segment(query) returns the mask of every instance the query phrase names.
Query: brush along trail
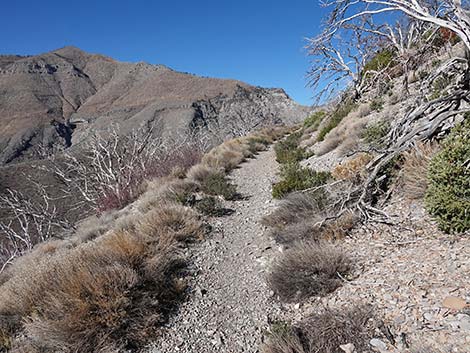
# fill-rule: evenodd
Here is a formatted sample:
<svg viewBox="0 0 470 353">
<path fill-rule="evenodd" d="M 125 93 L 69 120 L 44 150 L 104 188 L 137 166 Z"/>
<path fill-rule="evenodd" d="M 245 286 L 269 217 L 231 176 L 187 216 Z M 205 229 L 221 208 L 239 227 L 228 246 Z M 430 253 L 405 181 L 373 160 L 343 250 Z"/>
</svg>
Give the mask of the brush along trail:
<svg viewBox="0 0 470 353">
<path fill-rule="evenodd" d="M 224 206 L 233 210 L 232 214 L 219 218 L 210 219 L 214 230 L 205 241 L 188 250 L 192 268 L 189 283 L 190 291 L 188 300 L 183 304 L 164 329 L 163 335 L 150 351 L 154 353 L 185 352 L 256 352 L 262 340 L 264 330 L 268 328 L 270 319 L 280 316 L 281 307 L 272 296 L 266 282 L 265 277 L 267 264 L 277 250 L 275 243 L 266 236 L 264 227 L 260 223 L 261 218 L 276 207 L 271 195 L 271 185 L 275 181 L 278 168 L 273 148 L 244 163 L 229 175 L 241 195 L 241 200 L 224 202 Z"/>
</svg>

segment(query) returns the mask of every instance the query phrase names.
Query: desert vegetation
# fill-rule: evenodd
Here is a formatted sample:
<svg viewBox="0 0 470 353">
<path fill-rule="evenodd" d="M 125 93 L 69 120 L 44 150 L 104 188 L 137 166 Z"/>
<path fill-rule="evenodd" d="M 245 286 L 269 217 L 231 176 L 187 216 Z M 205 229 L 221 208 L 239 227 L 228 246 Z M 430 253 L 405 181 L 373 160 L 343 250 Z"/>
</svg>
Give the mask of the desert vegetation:
<svg viewBox="0 0 470 353">
<path fill-rule="evenodd" d="M 455 126 L 451 133 L 442 143 L 442 149 L 431 159 L 428 172 L 429 186 L 426 192 L 426 196 L 425 200 L 427 209 L 431 215 L 435 216 L 440 226 L 444 231 L 451 232 L 464 232 L 470 229 L 470 170 L 469 166 L 470 146 L 470 120 L 466 119 L 465 121 Z"/>
<path fill-rule="evenodd" d="M 144 189 L 136 201 L 132 212 L 127 208 L 107 212 L 79 225 L 75 235 L 62 240 L 49 240 L 39 244 L 29 252 L 11 261 L 0 275 L 0 342 L 2 351 L 55 352 L 84 352 L 134 350 L 142 346 L 167 319 L 175 307 L 185 296 L 185 285 L 181 273 L 187 263 L 182 249 L 192 243 L 203 240 L 208 231 L 202 214 L 221 216 L 221 209 L 216 196 L 227 198 L 234 192 L 234 186 L 228 183 L 224 171 L 236 167 L 235 162 L 241 163 L 240 154 L 247 158 L 266 148 L 267 144 L 283 136 L 287 130 L 283 128 L 266 129 L 247 137 L 229 141 L 214 149 L 198 164 L 187 164 L 176 173 L 173 168 L 153 179 L 143 180 L 139 187 Z"/>
<path fill-rule="evenodd" d="M 297 302 L 311 296 L 321 296 L 333 291 L 341 285 L 342 278 L 346 277 L 351 269 L 350 260 L 339 250 L 330 245 L 319 243 L 312 243 L 298 242 L 279 257 L 272 266 L 268 279 L 268 283 L 281 300 Z"/>
<path fill-rule="evenodd" d="M 273 325 L 270 333 L 268 337 L 268 341 L 263 348 L 263 353 L 312 353 L 316 352 L 335 353 L 341 353 L 345 351 L 340 347 L 352 346 L 362 352 L 372 352 L 369 342 L 374 335 L 374 331 L 377 326 L 374 315 L 373 310 L 365 307 L 356 306 L 345 310 L 338 310 L 326 309 L 319 313 L 308 317 L 298 324 L 292 326 L 288 324 L 280 325 Z"/>
</svg>

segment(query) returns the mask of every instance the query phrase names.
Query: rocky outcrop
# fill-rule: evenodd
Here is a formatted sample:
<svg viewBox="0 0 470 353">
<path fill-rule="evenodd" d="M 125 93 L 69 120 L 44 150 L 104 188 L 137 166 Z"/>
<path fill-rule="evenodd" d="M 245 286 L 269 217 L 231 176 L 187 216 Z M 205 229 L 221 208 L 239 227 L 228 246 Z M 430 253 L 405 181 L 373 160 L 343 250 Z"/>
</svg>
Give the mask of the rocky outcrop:
<svg viewBox="0 0 470 353">
<path fill-rule="evenodd" d="M 268 124 L 301 121 L 309 110 L 293 102 L 283 90 L 254 87 L 239 81 L 205 78 L 174 71 L 164 66 L 144 63 L 124 63 L 99 55 L 89 54 L 73 47 L 66 47 L 52 52 L 30 57 L 0 56 L 0 165 L 36 158 L 40 145 L 42 151 L 52 152 L 80 144 L 91 134 L 107 128 L 113 124 L 118 125 L 123 133 L 139 126 L 158 121 L 162 127 L 159 138 L 171 134 L 209 134 L 214 142 L 243 133 Z"/>
</svg>

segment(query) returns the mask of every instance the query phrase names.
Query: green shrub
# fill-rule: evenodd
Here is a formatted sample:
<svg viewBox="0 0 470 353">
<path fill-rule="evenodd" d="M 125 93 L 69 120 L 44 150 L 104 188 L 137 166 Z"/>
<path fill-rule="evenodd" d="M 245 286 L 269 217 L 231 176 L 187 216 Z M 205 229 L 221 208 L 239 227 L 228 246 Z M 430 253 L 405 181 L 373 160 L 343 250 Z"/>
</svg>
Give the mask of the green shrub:
<svg viewBox="0 0 470 353">
<path fill-rule="evenodd" d="M 279 163 L 284 164 L 295 162 L 299 161 L 305 158 L 305 150 L 298 147 L 299 145 L 302 134 L 303 133 L 299 131 L 290 135 L 285 139 L 277 143 L 274 148 L 276 155 L 276 159 Z"/>
<path fill-rule="evenodd" d="M 364 131 L 361 137 L 369 144 L 377 146 L 380 146 L 382 141 L 381 141 L 387 134 L 390 130 L 390 124 L 385 121 L 379 121 L 369 125 Z"/>
<path fill-rule="evenodd" d="M 326 112 L 322 111 L 318 111 L 314 113 L 306 119 L 305 118 L 304 125 L 303 123 L 305 129 L 311 127 L 312 127 L 313 131 L 314 131 L 319 128 L 318 127 L 326 114 Z"/>
<path fill-rule="evenodd" d="M 434 100 L 439 98 L 446 94 L 445 90 L 451 83 L 451 79 L 448 77 L 442 77 L 442 76 L 433 81 L 433 91 L 429 98 L 430 100 Z"/>
<path fill-rule="evenodd" d="M 467 114 L 465 121 L 454 128 L 451 133 L 444 141 L 442 145 L 442 150 L 433 157 L 429 166 L 428 175 L 429 186 L 425 198 L 425 205 L 428 212 L 436 218 L 441 229 L 447 232 L 463 232 L 470 229 L 470 118 Z"/>
<path fill-rule="evenodd" d="M 324 184 L 330 178 L 330 173 L 326 172 L 317 172 L 311 169 L 303 167 L 297 162 L 286 164 L 281 167 L 281 176 L 282 180 L 273 186 L 272 194 L 274 198 L 281 198 L 290 192 L 303 190 Z"/>
<path fill-rule="evenodd" d="M 332 130 L 339 125 L 340 122 L 353 110 L 358 106 L 351 100 L 346 100 L 348 101 L 343 102 L 331 116 L 326 126 L 321 129 L 317 137 L 317 141 L 323 141 L 326 135 Z"/>
<path fill-rule="evenodd" d="M 375 99 L 371 101 L 370 105 L 370 109 L 373 111 L 378 111 L 378 112 L 382 110 L 383 108 L 383 101 L 380 99 Z"/>
<path fill-rule="evenodd" d="M 364 73 L 368 71 L 379 71 L 384 69 L 388 66 L 394 66 L 394 59 L 396 55 L 394 51 L 390 49 L 384 49 L 379 52 L 369 61 L 365 64 L 363 71 Z"/>
<path fill-rule="evenodd" d="M 235 199 L 237 195 L 236 186 L 230 183 L 226 176 L 222 173 L 212 173 L 205 179 L 201 183 L 201 188 L 204 193 L 214 196 L 219 195 L 223 197 L 227 200 L 231 200 Z"/>
</svg>

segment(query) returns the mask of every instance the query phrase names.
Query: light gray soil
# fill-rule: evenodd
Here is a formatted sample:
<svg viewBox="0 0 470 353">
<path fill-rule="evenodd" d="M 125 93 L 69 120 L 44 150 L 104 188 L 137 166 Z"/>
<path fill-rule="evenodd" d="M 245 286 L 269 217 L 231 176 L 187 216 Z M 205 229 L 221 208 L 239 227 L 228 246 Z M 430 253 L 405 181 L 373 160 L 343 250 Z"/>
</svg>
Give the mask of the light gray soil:
<svg viewBox="0 0 470 353">
<path fill-rule="evenodd" d="M 237 186 L 239 191 L 246 199 L 230 202 L 226 202 L 225 206 L 234 210 L 233 214 L 220 218 L 214 218 L 211 222 L 215 229 L 207 240 L 201 244 L 189 250 L 193 268 L 193 277 L 190 281 L 191 292 L 189 298 L 183 305 L 164 330 L 164 334 L 150 351 L 154 353 L 185 352 L 197 353 L 208 352 L 256 352 L 262 340 L 263 332 L 268 326 L 269 320 L 280 316 L 281 307 L 271 295 L 265 279 L 267 260 L 274 257 L 272 252 L 277 252 L 277 246 L 266 236 L 264 227 L 259 223 L 262 217 L 272 211 L 275 206 L 271 196 L 271 186 L 276 177 L 278 167 L 272 148 L 245 163 L 231 173 L 230 177 Z"/>
</svg>

